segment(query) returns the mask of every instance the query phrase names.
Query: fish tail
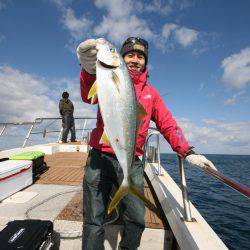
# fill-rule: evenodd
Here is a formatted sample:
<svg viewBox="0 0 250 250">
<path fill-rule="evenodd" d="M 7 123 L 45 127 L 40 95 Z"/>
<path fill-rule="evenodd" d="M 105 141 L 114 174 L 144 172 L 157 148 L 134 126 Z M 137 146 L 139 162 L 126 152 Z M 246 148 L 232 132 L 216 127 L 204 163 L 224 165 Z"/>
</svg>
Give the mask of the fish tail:
<svg viewBox="0 0 250 250">
<path fill-rule="evenodd" d="M 115 208 L 123 197 L 125 197 L 128 193 L 132 193 L 133 195 L 137 197 L 144 202 L 145 206 L 157 214 L 158 214 L 158 211 L 155 205 L 146 198 L 135 186 L 125 186 L 121 185 L 117 192 L 115 194 L 108 207 L 108 214 L 110 214 Z"/>
<path fill-rule="evenodd" d="M 129 191 L 129 187 L 121 185 L 117 192 L 115 194 L 108 207 L 108 214 L 110 214 L 115 208 L 123 197 L 127 195 Z"/>
</svg>

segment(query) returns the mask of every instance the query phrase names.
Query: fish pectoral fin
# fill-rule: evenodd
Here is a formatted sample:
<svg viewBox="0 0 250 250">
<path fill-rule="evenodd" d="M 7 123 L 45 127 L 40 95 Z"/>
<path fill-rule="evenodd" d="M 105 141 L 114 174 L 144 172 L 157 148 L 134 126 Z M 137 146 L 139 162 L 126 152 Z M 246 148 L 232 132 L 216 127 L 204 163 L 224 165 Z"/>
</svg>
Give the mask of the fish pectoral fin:
<svg viewBox="0 0 250 250">
<path fill-rule="evenodd" d="M 102 143 L 109 144 L 107 145 L 111 146 L 110 142 L 105 132 L 104 131 L 99 142 L 100 144 Z"/>
<path fill-rule="evenodd" d="M 118 91 L 119 93 L 120 91 L 120 82 L 119 78 L 115 72 L 113 70 L 112 72 L 112 76 L 113 82 L 114 82 L 116 87 Z"/>
<path fill-rule="evenodd" d="M 121 185 L 117 192 L 115 194 L 108 207 L 108 212 L 107 210 L 108 215 L 111 214 L 111 213 L 116 207 L 122 198 L 127 195 L 129 191 L 129 187 L 125 186 L 123 186 Z"/>
<path fill-rule="evenodd" d="M 138 102 L 137 105 L 137 110 L 138 120 L 140 121 L 144 119 L 144 118 L 147 114 L 147 112 L 142 105 Z"/>
<path fill-rule="evenodd" d="M 136 196 L 137 197 L 144 202 L 145 206 L 149 208 L 150 210 L 154 212 L 159 216 L 159 212 L 156 206 L 143 195 L 145 194 L 142 194 L 138 188 L 134 186 L 130 186 L 129 188 L 129 192 Z"/>
<path fill-rule="evenodd" d="M 91 99 L 91 104 L 92 104 L 96 101 L 97 97 L 97 82 L 94 82 L 94 83 L 89 91 L 88 96 L 88 97 L 86 98 Z"/>
</svg>

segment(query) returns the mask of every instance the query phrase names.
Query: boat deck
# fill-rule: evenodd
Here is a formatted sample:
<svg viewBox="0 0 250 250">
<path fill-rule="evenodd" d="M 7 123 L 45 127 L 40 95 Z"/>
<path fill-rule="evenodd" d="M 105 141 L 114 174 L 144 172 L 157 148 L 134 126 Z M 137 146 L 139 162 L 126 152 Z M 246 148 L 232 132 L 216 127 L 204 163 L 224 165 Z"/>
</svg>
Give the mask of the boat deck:
<svg viewBox="0 0 250 250">
<path fill-rule="evenodd" d="M 87 153 L 77 152 L 61 152 L 45 156 L 45 161 L 48 167 L 47 171 L 39 176 L 35 183 L 38 184 L 54 184 L 76 186 L 81 186 L 84 174 L 84 169 L 87 157 Z M 82 216 L 83 202 L 83 198 L 82 191 L 77 193 L 67 205 L 60 213 L 57 218 L 59 220 L 77 221 L 82 222 L 83 218 Z M 167 229 L 167 226 L 163 219 L 158 217 L 155 213 L 146 208 L 145 224 L 147 228 L 158 229 Z M 154 198 L 146 181 L 145 182 L 144 188 L 145 196 L 154 203 L 158 202 Z M 116 224 L 122 224 L 122 219 L 120 218 Z"/>
</svg>

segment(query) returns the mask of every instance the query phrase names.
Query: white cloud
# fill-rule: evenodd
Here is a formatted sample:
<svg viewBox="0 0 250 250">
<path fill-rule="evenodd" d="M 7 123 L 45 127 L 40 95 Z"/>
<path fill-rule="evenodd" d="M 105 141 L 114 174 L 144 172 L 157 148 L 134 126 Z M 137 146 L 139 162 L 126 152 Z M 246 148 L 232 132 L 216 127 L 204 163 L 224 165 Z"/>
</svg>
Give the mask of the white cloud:
<svg viewBox="0 0 250 250">
<path fill-rule="evenodd" d="M 195 30 L 184 27 L 181 27 L 175 31 L 175 38 L 178 43 L 184 47 L 186 47 L 190 45 L 196 41 L 198 37 L 198 34 L 199 32 Z"/>
<path fill-rule="evenodd" d="M 38 117 L 59 117 L 58 108 L 58 103 L 61 97 L 61 93 L 66 90 L 70 93 L 71 99 L 75 105 L 75 115 L 80 116 L 84 116 L 93 114 L 93 108 L 88 105 L 83 104 L 80 97 L 79 83 L 79 79 L 56 79 L 49 84 L 54 87 L 49 89 L 49 85 L 46 80 L 19 70 L 8 66 L 0 66 L 0 82 L 1 88 L 0 97 L 1 101 L 0 110 L 0 122 L 13 122 L 32 121 Z"/>
<path fill-rule="evenodd" d="M 166 1 L 154 0 L 149 2 L 139 1 L 134 2 L 131 0 L 95 0 L 94 4 L 99 14 L 102 15 L 102 20 L 97 24 L 96 19 L 91 13 L 84 12 L 81 17 L 77 17 L 71 8 L 69 8 L 71 1 L 55 0 L 51 0 L 59 9 L 62 13 L 62 22 L 64 26 L 69 32 L 72 38 L 67 46 L 71 51 L 75 51 L 75 42 L 79 42 L 89 37 L 104 37 L 116 45 L 120 45 L 128 36 L 140 36 L 148 40 L 157 47 L 165 51 L 168 49 L 174 49 L 178 45 L 185 48 L 194 44 L 200 37 L 201 32 L 195 30 L 190 28 L 172 23 L 168 23 L 163 26 L 161 31 L 154 29 L 154 21 L 150 19 L 150 16 L 146 17 L 143 17 L 149 13 L 156 13 L 164 15 L 167 15 L 174 11 L 182 11 L 190 6 L 194 5 L 195 1 L 182 0 L 177 2 L 170 0 Z M 203 45 L 202 48 L 192 48 L 195 52 L 196 55 L 204 52 L 208 50 L 206 45 L 206 49 Z"/>
<path fill-rule="evenodd" d="M 177 120 L 183 130 L 186 137 L 191 145 L 195 146 L 195 151 L 198 153 L 203 153 L 226 154 L 249 154 L 250 150 L 250 121 L 240 122 L 228 122 L 216 120 L 204 120 L 204 126 L 198 126 L 191 122 L 190 120 L 182 118 Z"/>
<path fill-rule="evenodd" d="M 68 6 L 74 1 L 72 0 L 50 0 L 51 2 L 55 4 L 59 11 L 62 13 L 61 22 L 62 23 L 64 28 L 68 31 L 71 37 L 71 39 L 67 45 L 65 46 L 67 47 L 73 52 L 75 52 L 75 47 L 74 42 L 88 37 L 91 32 L 93 21 L 85 16 L 87 14 L 83 14 L 80 18 L 76 17 L 74 10 Z"/>
<path fill-rule="evenodd" d="M 83 16 L 80 18 L 79 19 L 75 17 L 74 11 L 70 8 L 67 8 L 63 11 L 62 22 L 64 26 L 70 33 L 72 37 L 76 40 L 82 39 L 85 37 L 86 37 L 92 26 L 92 21 L 87 18 Z"/>
<path fill-rule="evenodd" d="M 70 95 L 69 97 L 72 101 L 74 105 L 75 111 L 74 110 L 74 115 L 78 117 L 88 116 L 95 117 L 96 115 L 96 105 L 91 105 L 84 103 L 83 102 L 80 95 L 80 89 L 79 78 L 72 79 L 70 78 L 61 78 L 57 79 L 54 79 L 52 84 L 57 83 L 58 85 L 53 92 L 53 96 L 56 96 L 58 101 L 61 97 L 61 93 L 66 90 Z"/>
<path fill-rule="evenodd" d="M 155 13 L 160 14 L 166 16 L 172 12 L 173 11 L 173 7 L 172 7 L 171 3 L 167 2 L 164 6 L 164 3 L 161 2 L 163 1 L 157 0 L 153 0 L 152 2 L 151 0 L 149 4 L 145 4 L 145 6 L 143 6 L 143 11 L 150 12 L 157 12 Z"/>
<path fill-rule="evenodd" d="M 234 54 L 226 58 L 222 61 L 221 66 L 224 71 L 222 77 L 222 81 L 227 85 L 233 88 L 237 89 L 241 89 L 245 87 L 246 87 L 246 85 L 250 83 L 250 47 L 243 49 L 237 54 Z"/>
<path fill-rule="evenodd" d="M 0 109 L 1 117 L 1 121 L 18 121 L 23 120 L 32 121 L 36 117 L 46 116 L 55 114 L 57 108 L 55 104 L 45 95 L 49 90 L 43 80 L 31 75 L 10 67 L 8 66 L 0 66 L 0 80 L 1 90 L 0 94 L 1 102 Z"/>
<path fill-rule="evenodd" d="M 235 104 L 237 100 L 241 96 L 246 92 L 243 91 L 241 91 L 235 94 L 231 97 L 225 100 L 224 100 L 223 104 L 225 105 L 223 106 L 230 106 Z"/>
<path fill-rule="evenodd" d="M 136 16 L 133 15 L 128 18 L 122 18 L 118 20 L 114 19 L 113 18 L 109 16 L 107 17 L 103 17 L 103 20 L 101 24 L 94 29 L 95 34 L 98 36 L 104 36 L 109 40 L 115 43 L 120 45 L 122 41 L 124 41 L 127 37 L 132 36 L 141 36 L 146 39 L 151 39 L 154 35 L 152 31 L 150 29 L 145 21 L 136 17 Z M 117 24 L 114 27 L 113 23 Z"/>
<path fill-rule="evenodd" d="M 141 4 L 137 6 L 137 10 L 139 6 L 139 10 L 145 13 L 146 12 L 155 13 L 159 15 L 159 14 L 165 16 L 169 15 L 175 11 L 183 11 L 188 8 L 194 5 L 196 1 L 194 0 L 177 0 L 179 1 L 167 0 L 164 1 L 160 0 L 152 0 L 147 2 L 143 1 L 140 2 L 138 1 L 135 2 L 139 3 L 138 2 Z"/>
<path fill-rule="evenodd" d="M 192 45 L 198 38 L 199 32 L 195 30 L 172 23 L 167 23 L 162 27 L 162 31 L 163 43 L 168 45 L 170 42 L 170 44 L 177 43 L 183 47 L 186 47 Z"/>
<path fill-rule="evenodd" d="M 53 3 L 60 9 L 66 8 L 66 6 L 67 6 L 73 2 L 75 0 L 49 0 Z"/>
<path fill-rule="evenodd" d="M 231 106 L 235 104 L 236 103 L 236 99 L 233 95 L 233 97 L 227 99 L 223 102 L 224 106 Z"/>
<path fill-rule="evenodd" d="M 104 36 L 110 41 L 120 45 L 122 41 L 124 41 L 127 37 L 132 36 L 141 36 L 146 39 L 151 39 L 154 37 L 154 33 L 151 30 L 147 22 L 134 14 L 133 8 L 132 1 L 120 1 L 110 0 L 112 1 L 104 0 L 98 0 L 94 2 L 98 8 L 105 8 L 107 12 L 107 15 L 103 16 L 102 22 L 94 28 L 94 33 L 98 36 Z"/>
<path fill-rule="evenodd" d="M 162 36 L 167 39 L 169 39 L 171 35 L 178 27 L 178 25 L 172 23 L 169 23 L 165 24 L 162 28 Z"/>
<path fill-rule="evenodd" d="M 103 8 L 107 9 L 108 15 L 110 18 L 117 19 L 126 17 L 130 15 L 133 9 L 133 4 L 131 0 L 94 0 L 95 4 L 99 9 Z"/>
</svg>

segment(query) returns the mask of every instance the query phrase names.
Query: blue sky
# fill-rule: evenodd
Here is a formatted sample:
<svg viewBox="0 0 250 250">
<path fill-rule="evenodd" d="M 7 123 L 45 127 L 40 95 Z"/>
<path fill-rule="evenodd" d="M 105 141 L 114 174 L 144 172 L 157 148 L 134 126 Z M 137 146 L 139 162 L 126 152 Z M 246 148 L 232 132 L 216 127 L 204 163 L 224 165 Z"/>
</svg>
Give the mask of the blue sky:
<svg viewBox="0 0 250 250">
<path fill-rule="evenodd" d="M 210 1 L 200 0 L 160 1 L 98 0 L 92 1 L 74 0 L 41 0 L 34 1 L 0 0 L 0 81 L 1 89 L 0 122 L 25 121 L 44 116 L 58 116 L 58 102 L 63 91 L 67 90 L 75 105 L 76 116 L 95 115 L 95 108 L 83 103 L 80 98 L 79 87 L 79 76 L 80 68 L 75 52 L 77 45 L 86 39 L 104 37 L 119 48 L 123 40 L 129 36 L 141 36 L 149 41 L 149 63 L 150 75 L 149 82 L 161 93 L 166 104 L 182 128 L 191 145 L 194 145 L 198 153 L 250 154 L 250 14 L 250 1 L 244 0 L 234 1 L 230 0 Z M 165 142 L 163 151 L 171 152 Z"/>
</svg>

